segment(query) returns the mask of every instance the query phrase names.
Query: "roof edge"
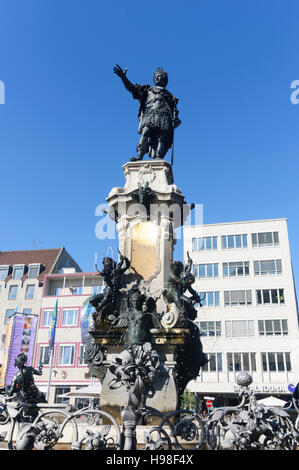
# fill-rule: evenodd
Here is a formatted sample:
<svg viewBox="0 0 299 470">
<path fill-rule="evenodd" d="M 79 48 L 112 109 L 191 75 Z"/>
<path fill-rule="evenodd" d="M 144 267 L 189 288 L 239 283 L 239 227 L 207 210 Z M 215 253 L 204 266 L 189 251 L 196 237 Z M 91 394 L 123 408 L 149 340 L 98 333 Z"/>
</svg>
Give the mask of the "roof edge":
<svg viewBox="0 0 299 470">
<path fill-rule="evenodd" d="M 53 274 L 52 273 L 55 267 L 58 262 L 61 255 L 65 248 L 64 247 L 63 245 L 60 249 L 58 254 L 50 270 L 49 269 L 49 274 Z"/>
<path fill-rule="evenodd" d="M 186 225 L 183 226 L 183 229 L 190 229 L 196 227 L 204 227 L 213 226 L 226 225 L 241 224 L 256 223 L 269 222 L 286 221 L 289 219 L 287 218 L 276 218 L 272 219 L 257 219 L 242 221 L 221 222 L 217 223 L 202 224 Z"/>
</svg>

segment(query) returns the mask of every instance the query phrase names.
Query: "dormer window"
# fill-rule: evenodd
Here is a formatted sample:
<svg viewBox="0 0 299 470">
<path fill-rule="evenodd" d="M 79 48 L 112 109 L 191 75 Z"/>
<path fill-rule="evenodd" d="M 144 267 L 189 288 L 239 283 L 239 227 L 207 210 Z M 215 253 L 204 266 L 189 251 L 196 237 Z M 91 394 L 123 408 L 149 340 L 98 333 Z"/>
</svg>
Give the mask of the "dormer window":
<svg viewBox="0 0 299 470">
<path fill-rule="evenodd" d="M 31 264 L 29 265 L 28 274 L 28 278 L 37 278 L 39 276 L 40 272 L 40 264 Z"/>
<path fill-rule="evenodd" d="M 4 266 L 0 266 L 0 280 L 5 280 L 8 275 L 9 270 L 9 266 L 7 265 L 2 265 Z"/>
<path fill-rule="evenodd" d="M 14 265 L 13 270 L 12 278 L 15 279 L 21 279 L 24 273 L 24 265 Z"/>
</svg>

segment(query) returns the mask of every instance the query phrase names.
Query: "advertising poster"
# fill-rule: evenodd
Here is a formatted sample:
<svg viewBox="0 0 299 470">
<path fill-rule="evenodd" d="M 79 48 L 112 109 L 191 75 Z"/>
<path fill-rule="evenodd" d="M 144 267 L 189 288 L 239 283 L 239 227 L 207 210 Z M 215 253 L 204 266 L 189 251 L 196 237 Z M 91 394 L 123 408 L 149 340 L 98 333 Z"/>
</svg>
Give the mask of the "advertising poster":
<svg viewBox="0 0 299 470">
<path fill-rule="evenodd" d="M 15 359 L 19 353 L 24 352 L 28 357 L 27 365 L 31 365 L 32 361 L 37 321 L 37 317 L 28 315 L 16 314 L 11 317 L 8 329 L 10 326 L 10 334 L 7 334 L 7 344 L 5 344 L 5 360 L 2 367 L 1 380 L 2 386 L 9 386 L 11 383 L 13 378 L 17 371 L 17 369 L 14 365 Z"/>
<path fill-rule="evenodd" d="M 5 385 L 5 380 L 7 368 L 9 353 L 9 348 L 11 343 L 11 339 L 13 320 L 13 316 L 9 318 L 9 319 L 7 327 L 7 331 L 5 340 L 3 358 L 0 377 L 0 387 L 4 387 Z"/>
<path fill-rule="evenodd" d="M 88 336 L 89 336 L 89 330 L 92 329 L 93 323 L 93 319 L 92 315 L 94 311 L 94 307 L 89 303 L 90 297 L 83 303 L 83 306 L 81 310 L 81 340 L 82 344 L 86 344 Z"/>
</svg>

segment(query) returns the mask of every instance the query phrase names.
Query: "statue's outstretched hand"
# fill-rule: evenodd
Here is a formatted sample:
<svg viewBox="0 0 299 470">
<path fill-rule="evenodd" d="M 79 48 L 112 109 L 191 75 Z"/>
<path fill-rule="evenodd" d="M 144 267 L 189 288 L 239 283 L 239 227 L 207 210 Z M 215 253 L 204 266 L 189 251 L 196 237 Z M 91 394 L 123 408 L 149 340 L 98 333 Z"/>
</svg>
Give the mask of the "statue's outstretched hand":
<svg viewBox="0 0 299 470">
<path fill-rule="evenodd" d="M 125 78 L 126 77 L 127 69 L 128 71 L 127 67 L 124 71 L 117 63 L 117 65 L 113 67 L 113 72 L 118 76 L 121 78 Z"/>
</svg>

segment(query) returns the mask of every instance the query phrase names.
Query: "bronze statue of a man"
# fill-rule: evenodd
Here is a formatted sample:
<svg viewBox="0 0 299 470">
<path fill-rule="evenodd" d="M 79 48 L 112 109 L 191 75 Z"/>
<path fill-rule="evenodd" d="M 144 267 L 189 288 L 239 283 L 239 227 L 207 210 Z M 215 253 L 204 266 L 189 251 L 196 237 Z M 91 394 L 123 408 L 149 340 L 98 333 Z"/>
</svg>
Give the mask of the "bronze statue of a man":
<svg viewBox="0 0 299 470">
<path fill-rule="evenodd" d="M 168 82 L 168 75 L 162 68 L 158 68 L 154 74 L 153 78 L 154 86 L 134 84 L 130 82 L 126 76 L 127 70 L 124 71 L 118 64 L 113 68 L 113 72 L 120 77 L 126 89 L 132 94 L 133 98 L 139 100 L 140 104 L 138 117 L 140 122 L 138 132 L 141 136 L 137 148 L 137 158 L 133 157 L 131 161 L 142 160 L 145 154 L 149 154 L 150 158 L 155 159 L 163 159 L 168 151 L 173 145 L 174 129 L 179 126 L 181 122 L 178 116 L 178 112 L 177 107 L 178 99 L 165 88 Z"/>
<path fill-rule="evenodd" d="M 175 261 L 172 263 L 168 280 L 167 297 L 168 302 L 174 303 L 181 313 L 191 320 L 195 319 L 197 315 L 197 311 L 194 307 L 194 303 L 201 303 L 200 295 L 191 287 L 195 280 L 194 276 L 191 272 L 193 262 L 189 255 L 189 251 L 187 253 L 188 260 L 185 266 L 179 261 Z M 188 291 L 192 296 L 187 296 L 184 294 Z"/>
<path fill-rule="evenodd" d="M 98 274 L 102 276 L 106 286 L 103 292 L 99 294 L 95 294 L 89 301 L 92 306 L 96 309 L 96 313 L 94 317 L 95 321 L 98 313 L 100 317 L 99 320 L 114 314 L 117 306 L 121 299 L 120 289 L 122 284 L 122 275 L 130 267 L 130 262 L 128 258 L 120 254 L 120 259 L 118 265 L 111 257 L 103 257 L 103 268 L 101 272 L 97 267 Z"/>
<path fill-rule="evenodd" d="M 150 342 L 150 329 L 152 326 L 152 320 L 150 315 L 148 315 L 147 307 L 146 302 L 146 296 L 144 295 L 137 289 L 135 291 L 133 288 L 129 296 L 128 309 L 128 324 L 127 329 L 124 336 L 124 345 L 125 349 L 128 349 L 134 345 L 141 345 L 147 342 Z"/>
<path fill-rule="evenodd" d="M 42 375 L 42 364 L 40 364 L 38 369 L 26 365 L 27 361 L 27 355 L 24 353 L 20 353 L 16 358 L 14 364 L 18 371 L 13 378 L 8 394 L 8 396 L 12 396 L 14 393 L 18 393 L 20 399 L 27 402 L 32 403 L 43 402 L 47 402 L 44 393 L 39 390 L 34 383 L 34 379 L 33 375 Z"/>
</svg>

